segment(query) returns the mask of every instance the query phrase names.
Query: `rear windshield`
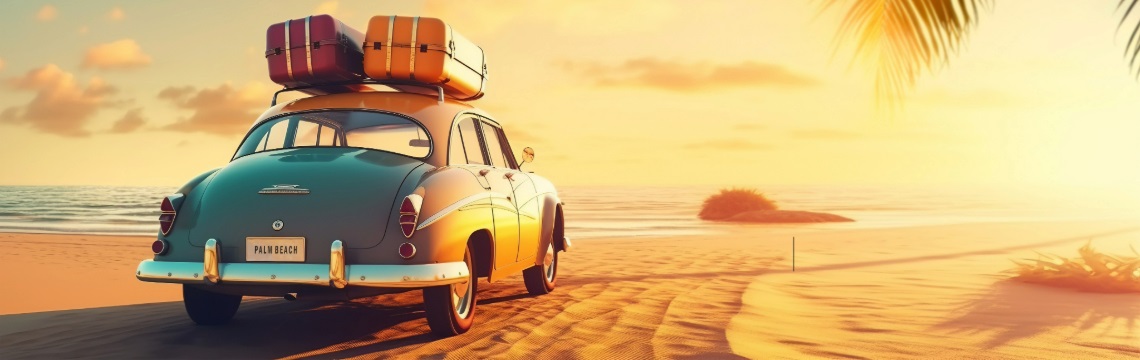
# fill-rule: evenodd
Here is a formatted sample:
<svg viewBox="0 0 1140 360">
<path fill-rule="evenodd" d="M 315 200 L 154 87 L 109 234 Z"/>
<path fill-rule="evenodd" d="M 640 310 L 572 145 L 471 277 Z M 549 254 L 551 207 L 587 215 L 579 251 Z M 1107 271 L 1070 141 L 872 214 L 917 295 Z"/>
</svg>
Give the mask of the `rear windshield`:
<svg viewBox="0 0 1140 360">
<path fill-rule="evenodd" d="M 234 158 L 260 152 L 303 147 L 347 147 L 362 148 L 390 152 L 417 158 L 424 158 L 430 153 L 431 141 L 425 129 L 419 124 L 407 118 L 389 114 L 363 111 L 323 111 L 289 115 L 264 122 L 251 131 L 239 148 Z"/>
</svg>

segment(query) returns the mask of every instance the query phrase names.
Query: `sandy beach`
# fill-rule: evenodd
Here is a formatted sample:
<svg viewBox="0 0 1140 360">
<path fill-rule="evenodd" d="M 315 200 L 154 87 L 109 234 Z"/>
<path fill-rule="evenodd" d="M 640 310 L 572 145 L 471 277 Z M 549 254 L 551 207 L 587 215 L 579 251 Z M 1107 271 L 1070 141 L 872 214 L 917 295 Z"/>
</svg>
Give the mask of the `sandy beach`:
<svg viewBox="0 0 1140 360">
<path fill-rule="evenodd" d="M 476 324 L 468 334 L 441 340 L 429 334 L 418 290 L 337 304 L 247 297 L 233 323 L 223 327 L 197 327 L 184 315 L 178 286 L 136 282 L 133 269 L 149 253 L 148 237 L 0 234 L 0 271 L 0 345 L 4 358 L 354 358 L 394 357 L 499 358 L 898 358 L 1126 358 L 1140 356 L 1140 294 L 1095 294 L 1008 281 L 1012 258 L 1035 257 L 1033 251 L 1071 255 L 1087 241 L 1108 253 L 1127 253 L 1129 244 L 1140 247 L 1140 222 L 992 223 L 880 229 L 829 230 L 802 226 L 729 226 L 719 234 L 660 238 L 577 239 L 575 251 L 562 256 L 558 288 L 551 295 L 528 297 L 519 276 L 480 287 Z M 791 237 L 796 237 L 796 270 L 792 271 Z"/>
</svg>

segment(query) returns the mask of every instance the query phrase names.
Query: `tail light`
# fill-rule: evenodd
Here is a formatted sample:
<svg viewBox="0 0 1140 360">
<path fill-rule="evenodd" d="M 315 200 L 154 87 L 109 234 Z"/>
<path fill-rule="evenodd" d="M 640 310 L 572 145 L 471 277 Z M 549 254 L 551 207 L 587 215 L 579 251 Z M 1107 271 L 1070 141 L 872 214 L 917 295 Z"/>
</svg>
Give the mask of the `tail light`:
<svg viewBox="0 0 1140 360">
<path fill-rule="evenodd" d="M 405 237 L 409 238 L 413 235 L 418 220 L 418 216 L 423 199 L 420 195 L 414 194 L 409 194 L 402 202 L 400 208 L 400 214 L 399 221 L 401 229 Z"/>
<path fill-rule="evenodd" d="M 176 195 L 171 195 L 164 198 L 161 204 L 161 214 L 159 218 L 160 228 L 162 234 L 165 235 L 169 234 L 173 226 L 177 212 L 180 207 L 183 198 L 183 194 L 174 194 Z"/>
<path fill-rule="evenodd" d="M 401 257 L 405 259 L 410 259 L 415 256 L 416 252 L 416 248 L 413 244 L 405 242 L 399 246 L 398 252 Z"/>
<path fill-rule="evenodd" d="M 161 255 L 165 253 L 167 249 L 167 245 L 166 242 L 160 239 L 156 239 L 152 244 L 152 252 L 157 255 Z"/>
</svg>

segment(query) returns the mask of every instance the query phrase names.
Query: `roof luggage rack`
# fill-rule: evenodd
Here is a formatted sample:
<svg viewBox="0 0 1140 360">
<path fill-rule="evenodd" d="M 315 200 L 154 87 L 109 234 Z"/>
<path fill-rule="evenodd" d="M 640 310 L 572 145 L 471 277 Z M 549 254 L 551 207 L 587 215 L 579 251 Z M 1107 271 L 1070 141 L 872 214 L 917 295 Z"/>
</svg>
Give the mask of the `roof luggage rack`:
<svg viewBox="0 0 1140 360">
<path fill-rule="evenodd" d="M 277 105 L 278 95 L 285 92 L 302 90 L 325 87 L 332 87 L 346 85 L 382 85 L 387 86 L 395 90 L 404 92 L 395 86 L 409 86 L 420 87 L 435 90 L 438 95 L 438 101 L 441 103 L 445 101 L 445 92 L 441 86 L 409 81 L 389 80 L 370 80 L 362 80 L 343 82 L 336 82 L 302 86 L 281 89 L 275 92 L 271 101 L 271 106 Z M 346 90 L 341 92 L 331 92 L 334 93 L 347 93 Z"/>
</svg>

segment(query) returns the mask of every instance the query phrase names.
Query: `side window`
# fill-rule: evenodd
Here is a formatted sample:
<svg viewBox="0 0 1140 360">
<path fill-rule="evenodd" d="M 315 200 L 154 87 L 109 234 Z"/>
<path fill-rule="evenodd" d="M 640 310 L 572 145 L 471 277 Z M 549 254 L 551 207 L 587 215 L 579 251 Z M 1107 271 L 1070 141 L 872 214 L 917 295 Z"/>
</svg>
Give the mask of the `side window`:
<svg viewBox="0 0 1140 360">
<path fill-rule="evenodd" d="M 493 166 L 509 169 L 514 168 L 513 164 L 504 153 L 504 147 L 501 142 L 501 130 L 485 122 L 480 122 L 482 125 L 483 135 L 487 145 L 487 149 Z"/>
<path fill-rule="evenodd" d="M 473 119 L 469 118 L 460 121 L 456 131 L 452 135 L 450 147 L 450 164 L 472 164 L 483 165 L 487 164 L 484 157 L 481 144 L 475 123 Z"/>
</svg>

